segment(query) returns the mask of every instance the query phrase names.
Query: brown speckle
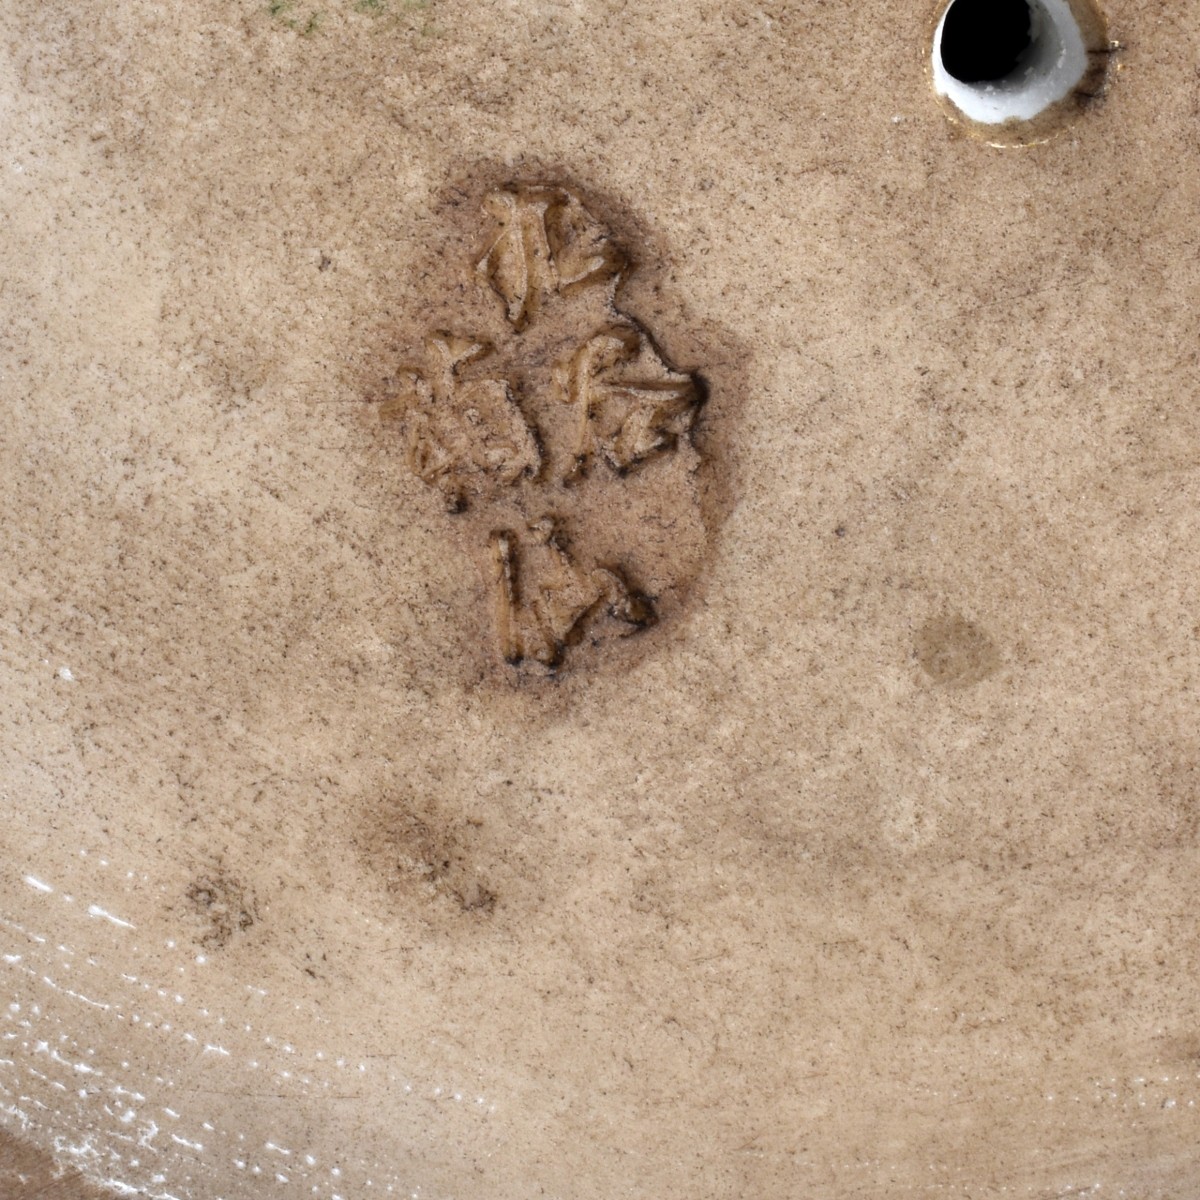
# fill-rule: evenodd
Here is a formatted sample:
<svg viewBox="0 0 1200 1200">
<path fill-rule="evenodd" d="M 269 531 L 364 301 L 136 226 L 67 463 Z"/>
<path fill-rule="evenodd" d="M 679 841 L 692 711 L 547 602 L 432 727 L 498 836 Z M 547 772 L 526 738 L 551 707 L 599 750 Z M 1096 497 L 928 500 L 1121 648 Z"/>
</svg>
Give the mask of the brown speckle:
<svg viewBox="0 0 1200 1200">
<path fill-rule="evenodd" d="M 221 949 L 228 944 L 235 934 L 243 933 L 255 924 L 256 918 L 254 903 L 237 880 L 218 870 L 210 874 L 199 876 L 190 884 L 185 894 L 188 905 L 192 912 L 202 923 L 203 928 L 196 939 L 200 945 L 211 950 Z"/>
</svg>

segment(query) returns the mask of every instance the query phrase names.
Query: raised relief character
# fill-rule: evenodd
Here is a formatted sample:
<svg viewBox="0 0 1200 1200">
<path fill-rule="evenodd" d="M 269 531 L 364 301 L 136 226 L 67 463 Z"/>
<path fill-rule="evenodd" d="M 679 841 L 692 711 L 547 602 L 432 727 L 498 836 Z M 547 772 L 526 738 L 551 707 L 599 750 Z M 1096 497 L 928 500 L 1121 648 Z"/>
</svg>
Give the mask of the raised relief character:
<svg viewBox="0 0 1200 1200">
<path fill-rule="evenodd" d="M 522 533 L 511 530 L 493 532 L 491 542 L 497 625 L 503 657 L 513 665 L 529 660 L 554 670 L 561 662 L 567 648 L 580 639 L 591 621 L 609 618 L 632 632 L 655 623 L 655 612 L 650 599 L 631 589 L 618 570 L 597 566 L 584 571 L 576 563 L 552 519 L 545 518 L 528 526 Z"/>
<path fill-rule="evenodd" d="M 492 354 L 489 344 L 438 332 L 426 341 L 426 361 L 423 369 L 405 368 L 399 374 L 399 394 L 384 406 L 383 414 L 400 418 L 404 429 L 406 458 L 411 469 L 425 482 L 441 489 L 450 511 L 461 512 L 472 498 L 482 497 L 537 472 L 541 460 L 538 445 L 505 380 L 491 376 L 470 377 L 467 370 Z"/>
<path fill-rule="evenodd" d="M 619 275 L 627 261 L 607 230 L 595 220 L 576 197 L 562 188 L 526 188 L 493 192 L 485 199 L 485 207 L 496 218 L 499 228 L 477 268 L 504 302 L 508 320 L 520 332 L 535 316 L 547 296 L 593 282 L 604 282 Z"/>
<path fill-rule="evenodd" d="M 600 457 L 614 470 L 622 474 L 651 458 L 675 448 L 680 438 L 691 431 L 702 397 L 693 377 L 673 370 L 665 363 L 649 337 L 632 324 L 614 325 L 595 334 L 558 367 L 557 378 L 562 400 L 576 409 L 578 434 L 574 463 L 565 480 L 572 483 L 584 476 L 596 455 Z"/>
<path fill-rule="evenodd" d="M 628 265 L 628 258 L 614 240 L 609 230 L 596 220 L 573 193 L 562 191 L 557 202 L 546 210 L 546 228 L 558 290 L 566 293 L 583 285 L 607 283 L 620 277 Z"/>
</svg>

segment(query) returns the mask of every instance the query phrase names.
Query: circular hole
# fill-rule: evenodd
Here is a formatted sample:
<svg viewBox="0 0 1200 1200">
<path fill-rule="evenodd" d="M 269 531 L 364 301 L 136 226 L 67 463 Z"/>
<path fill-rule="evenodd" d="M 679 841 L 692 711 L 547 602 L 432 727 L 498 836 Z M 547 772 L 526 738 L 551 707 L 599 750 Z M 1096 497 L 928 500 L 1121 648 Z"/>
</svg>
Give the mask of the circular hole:
<svg viewBox="0 0 1200 1200">
<path fill-rule="evenodd" d="M 1033 17 L 1028 0 L 956 0 L 947 11 L 942 29 L 941 52 L 942 64 L 949 75 L 963 84 L 998 82 L 1013 74 L 1031 47 Z"/>
<path fill-rule="evenodd" d="M 1095 74 L 1104 49 L 1103 20 L 1088 0 L 951 0 L 936 27 L 933 41 L 932 68 L 935 91 L 971 121 L 986 125 L 1030 121 L 1084 89 Z"/>
</svg>

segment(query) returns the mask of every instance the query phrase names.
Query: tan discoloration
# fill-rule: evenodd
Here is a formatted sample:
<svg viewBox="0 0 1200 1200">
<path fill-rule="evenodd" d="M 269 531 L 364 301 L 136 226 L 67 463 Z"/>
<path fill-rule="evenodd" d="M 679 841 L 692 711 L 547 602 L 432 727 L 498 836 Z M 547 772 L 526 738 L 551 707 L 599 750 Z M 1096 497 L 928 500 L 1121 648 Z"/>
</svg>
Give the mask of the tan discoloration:
<svg viewBox="0 0 1200 1200">
<path fill-rule="evenodd" d="M 933 683 L 949 687 L 965 687 L 985 679 L 997 669 L 1000 663 L 1000 657 L 994 642 L 979 628 L 958 614 L 934 618 L 922 626 L 915 638 L 916 654 L 921 668 Z"/>
<path fill-rule="evenodd" d="M 407 920 L 415 920 L 417 930 L 435 928 L 452 933 L 461 917 L 489 917 L 502 901 L 496 890 L 496 881 L 485 873 L 493 842 L 483 817 L 474 812 L 455 812 L 451 806 L 410 795 L 376 797 L 371 804 L 369 820 L 354 837 L 354 850 L 386 898 L 387 906 L 397 905 Z M 492 867 L 502 875 L 505 869 L 499 862 Z"/>
</svg>

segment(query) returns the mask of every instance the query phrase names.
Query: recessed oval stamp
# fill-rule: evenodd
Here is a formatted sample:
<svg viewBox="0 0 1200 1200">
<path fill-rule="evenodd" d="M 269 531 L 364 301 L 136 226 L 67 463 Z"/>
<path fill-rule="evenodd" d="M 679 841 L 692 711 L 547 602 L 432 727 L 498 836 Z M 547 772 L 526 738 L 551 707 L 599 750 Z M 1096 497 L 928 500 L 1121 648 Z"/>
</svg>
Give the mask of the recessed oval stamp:
<svg viewBox="0 0 1200 1200">
<path fill-rule="evenodd" d="M 638 266 L 637 249 L 578 188 L 541 178 L 497 181 L 457 195 L 448 207 L 447 245 L 422 275 L 429 295 L 376 398 L 383 449 L 437 496 L 446 534 L 472 558 L 492 661 L 522 675 L 558 676 L 668 622 L 678 610 L 709 552 L 713 521 L 711 462 L 699 430 L 709 397 L 701 363 L 677 362 L 662 346 L 672 335 L 625 311 L 621 297 Z"/>
</svg>

